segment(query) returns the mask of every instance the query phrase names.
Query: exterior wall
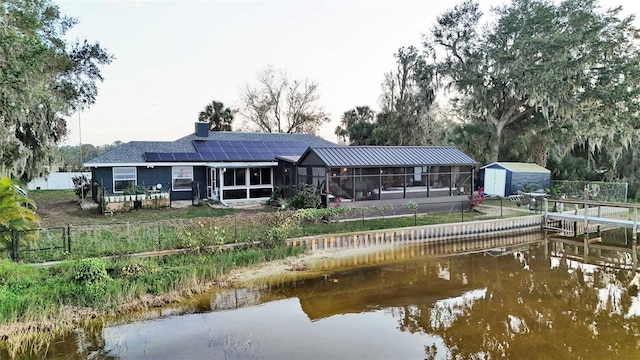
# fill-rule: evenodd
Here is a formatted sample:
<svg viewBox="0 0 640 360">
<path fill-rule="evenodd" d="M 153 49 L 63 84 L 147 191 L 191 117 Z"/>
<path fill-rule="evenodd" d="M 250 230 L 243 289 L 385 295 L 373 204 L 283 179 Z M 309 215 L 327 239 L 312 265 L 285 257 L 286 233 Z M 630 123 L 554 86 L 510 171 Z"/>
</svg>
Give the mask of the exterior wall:
<svg viewBox="0 0 640 360">
<path fill-rule="evenodd" d="M 544 189 L 550 187 L 550 173 L 528 172 L 519 172 L 517 173 L 513 173 L 511 178 L 509 182 L 510 187 L 506 188 L 510 190 L 510 194 L 515 194 L 519 189 L 521 192 L 524 186 L 533 184 L 537 185 L 532 190 Z"/>
<path fill-rule="evenodd" d="M 171 189 L 171 167 L 156 167 L 151 168 L 143 167 L 137 167 L 137 185 L 143 185 L 149 187 L 154 186 L 158 184 L 162 185 L 163 189 Z"/>
<path fill-rule="evenodd" d="M 107 187 L 113 187 L 112 176 L 112 168 L 91 168 L 92 184 L 92 198 L 96 203 L 98 200 L 97 196 L 98 194 L 98 186 Z"/>
<path fill-rule="evenodd" d="M 550 187 L 550 172 L 546 173 L 542 172 L 521 172 L 508 170 L 498 164 L 492 164 L 479 171 L 480 186 L 484 186 L 485 174 L 485 169 L 500 169 L 506 171 L 505 188 L 505 196 L 515 194 L 519 191 L 522 191 L 525 185 L 534 184 L 538 185 L 536 189 Z"/>
<path fill-rule="evenodd" d="M 34 179 L 27 184 L 27 190 L 65 190 L 74 189 L 74 186 L 72 178 L 76 176 L 84 175 L 91 180 L 91 172 L 57 172 L 49 174 L 45 177 L 41 177 Z"/>
<path fill-rule="evenodd" d="M 175 198 L 177 201 L 177 197 L 180 197 L 180 200 L 187 200 L 196 198 L 199 199 L 203 199 L 208 197 L 207 188 L 207 178 L 206 173 L 209 169 L 206 167 L 193 167 L 193 177 L 192 192 L 185 192 L 189 194 L 189 198 L 184 199 L 184 194 L 177 194 L 180 193 L 185 193 L 183 192 L 173 192 L 174 196 L 178 196 Z"/>
<path fill-rule="evenodd" d="M 104 187 L 113 187 L 113 181 L 112 168 L 93 168 L 91 169 L 93 181 L 99 184 Z"/>
<path fill-rule="evenodd" d="M 513 186 L 512 186 L 514 175 L 512 171 L 504 169 L 506 170 L 505 181 L 505 185 L 504 192 L 505 196 L 508 196 L 514 194 Z M 517 190 L 515 190 L 515 193 L 517 193 Z M 516 174 L 516 178 L 517 180 L 517 176 Z"/>
</svg>

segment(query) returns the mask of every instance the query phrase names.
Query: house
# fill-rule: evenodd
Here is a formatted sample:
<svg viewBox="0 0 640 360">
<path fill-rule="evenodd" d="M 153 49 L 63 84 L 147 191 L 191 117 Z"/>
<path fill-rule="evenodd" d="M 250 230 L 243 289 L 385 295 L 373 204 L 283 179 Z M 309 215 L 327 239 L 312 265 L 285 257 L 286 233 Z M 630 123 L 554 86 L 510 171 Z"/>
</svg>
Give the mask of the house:
<svg viewBox="0 0 640 360">
<path fill-rule="evenodd" d="M 455 147 L 447 146 L 347 146 L 339 147 L 311 146 L 299 157 L 278 156 L 278 168 L 277 185 L 283 188 L 285 196 L 295 194 L 296 187 L 302 184 L 314 186 L 329 195 L 326 198 L 349 202 L 377 200 L 413 199 L 470 195 L 474 186 L 473 181 L 473 171 L 477 162 Z"/>
<path fill-rule="evenodd" d="M 315 136 L 304 134 L 222 132 L 210 132 L 206 122 L 195 122 L 195 133 L 171 142 L 145 141 L 132 141 L 121 145 L 85 163 L 90 169 L 94 185 L 93 198 L 96 202 L 97 187 L 101 187 L 105 194 L 120 194 L 132 186 L 141 186 L 150 189 L 171 189 L 171 200 L 187 200 L 207 198 L 226 204 L 231 203 L 262 201 L 269 199 L 274 187 L 274 170 L 277 164 L 276 156 L 300 156 L 309 146 L 319 146 L 330 147 L 338 145 Z"/>
<path fill-rule="evenodd" d="M 455 147 L 441 146 L 342 146 L 308 134 L 209 132 L 207 122 L 196 122 L 194 133 L 172 142 L 134 141 L 122 145 L 85 163 L 90 169 L 95 188 L 100 187 L 105 195 L 120 194 L 132 186 L 164 191 L 171 189 L 170 200 L 189 200 L 206 198 L 228 205 L 264 201 L 270 198 L 275 189 L 283 196 L 289 198 L 295 195 L 304 184 L 314 186 L 330 199 L 346 201 L 409 199 L 465 195 L 470 195 L 473 187 L 473 169 L 478 163 Z M 97 202 L 100 191 L 93 188 L 92 195 Z"/>
<path fill-rule="evenodd" d="M 550 170 L 533 163 L 507 162 L 494 162 L 481 168 L 479 174 L 479 183 L 484 186 L 484 194 L 503 197 L 515 194 L 519 191 L 522 191 L 524 187 L 529 187 L 531 191 L 550 187 Z"/>
</svg>

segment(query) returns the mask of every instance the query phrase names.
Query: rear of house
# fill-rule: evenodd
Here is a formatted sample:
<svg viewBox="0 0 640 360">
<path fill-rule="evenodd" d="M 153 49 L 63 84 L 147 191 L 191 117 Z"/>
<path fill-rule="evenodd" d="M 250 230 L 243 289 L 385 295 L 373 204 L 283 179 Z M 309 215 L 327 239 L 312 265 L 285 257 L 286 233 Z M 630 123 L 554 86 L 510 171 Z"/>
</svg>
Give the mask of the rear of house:
<svg viewBox="0 0 640 360">
<path fill-rule="evenodd" d="M 141 188 L 153 191 L 170 191 L 171 200 L 189 200 L 206 198 L 225 204 L 266 201 L 271 196 L 274 186 L 274 170 L 277 165 L 276 156 L 299 156 L 310 146 L 340 146 L 315 136 L 304 134 L 249 133 L 235 132 L 210 132 L 206 122 L 196 122 L 194 133 L 172 142 L 134 141 L 122 145 L 85 163 L 91 170 L 93 182 L 93 198 L 97 201 L 97 194 L 104 193 L 105 196 L 125 193 L 130 188 Z"/>
</svg>

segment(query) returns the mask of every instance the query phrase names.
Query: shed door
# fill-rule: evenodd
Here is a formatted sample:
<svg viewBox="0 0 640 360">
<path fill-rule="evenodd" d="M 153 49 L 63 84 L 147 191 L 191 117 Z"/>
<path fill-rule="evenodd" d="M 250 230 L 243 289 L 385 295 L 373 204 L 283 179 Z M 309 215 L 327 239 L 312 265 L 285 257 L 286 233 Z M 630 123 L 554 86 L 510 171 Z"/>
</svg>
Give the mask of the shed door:
<svg viewBox="0 0 640 360">
<path fill-rule="evenodd" d="M 488 195 L 500 196 L 503 197 L 505 196 L 506 175 L 506 169 L 497 169 L 485 168 L 484 187 L 484 193 Z"/>
</svg>

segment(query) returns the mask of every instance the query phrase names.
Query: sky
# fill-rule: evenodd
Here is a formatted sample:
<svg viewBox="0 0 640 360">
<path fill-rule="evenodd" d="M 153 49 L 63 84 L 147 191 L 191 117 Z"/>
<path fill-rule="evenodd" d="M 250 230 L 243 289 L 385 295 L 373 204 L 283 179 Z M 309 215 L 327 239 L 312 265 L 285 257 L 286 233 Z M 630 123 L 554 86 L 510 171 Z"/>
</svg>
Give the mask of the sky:
<svg viewBox="0 0 640 360">
<path fill-rule="evenodd" d="M 103 68 L 104 81 L 98 84 L 99 92 L 95 105 L 67 118 L 69 133 L 65 145 L 91 144 L 99 145 L 136 140 L 171 141 L 192 133 L 200 111 L 213 100 L 222 101 L 227 107 L 238 108 L 242 91 L 246 85 L 254 86 L 257 74 L 269 66 L 286 70 L 290 79 L 307 79 L 319 83 L 320 95 L 319 105 L 330 115 L 331 122 L 323 126 L 318 135 L 335 142 L 334 130 L 344 112 L 357 106 L 368 105 L 377 111 L 383 75 L 395 68 L 394 54 L 400 47 L 414 45 L 420 48 L 423 34 L 431 29 L 437 16 L 461 1 L 359 0 L 339 0 L 183 1 L 141 1 L 52 0 L 60 7 L 62 14 L 76 18 L 79 23 L 66 34 L 70 41 L 86 39 L 98 43 L 115 57 L 112 63 Z M 624 15 L 640 13 L 640 3 L 633 0 L 600 0 L 602 7 L 622 6 Z M 505 4 L 506 0 L 479 0 L 483 12 L 489 14 L 491 7 Z M 241 117 L 237 114 L 233 129 L 240 127 Z"/>
</svg>

